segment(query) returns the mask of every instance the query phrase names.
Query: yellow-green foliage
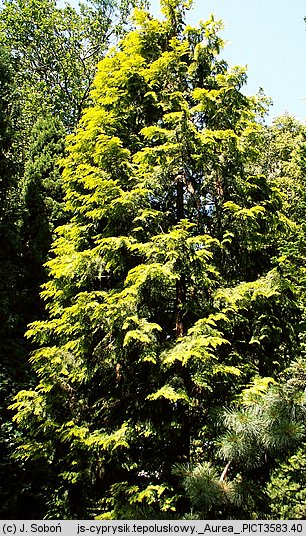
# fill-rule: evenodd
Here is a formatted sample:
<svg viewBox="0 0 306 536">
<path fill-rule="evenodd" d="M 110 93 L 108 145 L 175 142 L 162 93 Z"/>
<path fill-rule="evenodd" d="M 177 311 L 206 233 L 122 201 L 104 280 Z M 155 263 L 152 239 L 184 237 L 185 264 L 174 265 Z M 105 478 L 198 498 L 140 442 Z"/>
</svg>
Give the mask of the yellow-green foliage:
<svg viewBox="0 0 306 536">
<path fill-rule="evenodd" d="M 31 359 L 38 378 L 37 387 L 19 394 L 13 407 L 17 412 L 16 421 L 26 432 L 22 450 L 44 451 L 52 478 L 49 495 L 56 498 L 62 489 L 68 511 L 73 515 L 73 493 L 84 489 L 83 515 L 107 519 L 130 514 L 132 505 L 148 507 L 147 516 L 174 511 L 177 498 L 172 488 L 171 465 L 192 456 L 209 421 L 210 433 L 204 442 L 206 458 L 212 451 L 215 425 L 209 417 L 245 387 L 259 371 L 268 378 L 287 351 L 283 330 L 286 326 L 288 288 L 273 258 L 277 258 L 276 241 L 285 228 L 281 220 L 281 199 L 276 188 L 261 174 L 251 173 L 256 157 L 248 149 L 259 128 L 255 118 L 257 104 L 239 91 L 246 78 L 243 69 L 230 70 L 218 57 L 223 41 L 216 35 L 220 24 L 211 19 L 196 29 L 183 26 L 184 4 L 178 0 L 163 0 L 164 21 L 155 20 L 142 11 L 135 12 L 137 27 L 100 62 L 91 94 L 92 104 L 84 113 L 76 132 L 69 136 L 63 174 L 67 208 L 72 215 L 70 223 L 59 228 L 47 267 L 49 278 L 41 293 L 47 304 L 48 317 L 31 325 L 27 334 L 39 344 Z M 266 394 L 272 379 L 243 391 L 245 405 Z M 210 463 L 200 476 L 222 495 L 226 495 L 224 485 L 216 485 L 214 469 L 207 481 Z"/>
</svg>

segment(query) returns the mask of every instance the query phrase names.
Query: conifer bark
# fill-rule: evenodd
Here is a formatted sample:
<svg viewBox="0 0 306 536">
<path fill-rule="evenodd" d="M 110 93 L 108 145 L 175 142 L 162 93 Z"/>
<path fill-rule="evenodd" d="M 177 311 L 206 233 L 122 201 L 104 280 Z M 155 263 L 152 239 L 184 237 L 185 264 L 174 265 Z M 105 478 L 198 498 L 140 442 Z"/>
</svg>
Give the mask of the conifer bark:
<svg viewBox="0 0 306 536">
<path fill-rule="evenodd" d="M 186 333 L 186 329 L 184 321 L 184 307 L 186 303 L 186 281 L 185 274 L 181 272 L 180 276 L 176 283 L 176 339 L 183 337 Z M 188 461 L 190 458 L 190 418 L 188 406 L 181 409 L 181 425 L 182 429 L 181 444 L 181 451 L 182 461 Z M 185 178 L 183 174 L 181 174 L 176 177 L 177 183 L 177 224 L 184 218 L 184 186 Z M 188 373 L 186 369 L 181 371 L 181 375 L 184 380 L 184 384 L 186 385 L 188 381 Z"/>
<path fill-rule="evenodd" d="M 186 283 L 184 274 L 181 274 L 179 278 L 176 283 L 176 329 L 175 327 L 176 335 L 176 339 L 181 337 L 185 334 L 184 317 L 184 307 L 186 300 Z M 183 176 L 178 174 L 177 179 L 177 222 L 184 218 L 184 189 Z"/>
</svg>

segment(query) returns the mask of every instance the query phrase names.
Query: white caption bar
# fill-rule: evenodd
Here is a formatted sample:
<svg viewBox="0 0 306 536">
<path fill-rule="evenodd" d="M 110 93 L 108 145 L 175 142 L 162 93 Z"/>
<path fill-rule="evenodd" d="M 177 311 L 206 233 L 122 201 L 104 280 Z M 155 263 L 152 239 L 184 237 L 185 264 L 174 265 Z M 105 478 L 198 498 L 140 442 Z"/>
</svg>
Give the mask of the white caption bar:
<svg viewBox="0 0 306 536">
<path fill-rule="evenodd" d="M 50 535 L 56 533 L 65 536 L 86 536 L 91 534 L 98 536 L 123 536 L 127 534 L 139 535 L 160 534 L 175 534 L 179 536 L 208 536 L 214 533 L 222 534 L 227 533 L 238 535 L 271 534 L 285 534 L 292 536 L 306 536 L 306 521 L 259 521 L 245 520 L 225 521 L 221 520 L 217 521 L 204 520 L 200 521 L 106 521 L 69 521 L 63 520 L 57 521 L 17 520 L 1 520 L 0 525 L 0 535 L 10 536 L 15 535 L 20 536 L 44 534 Z"/>
</svg>

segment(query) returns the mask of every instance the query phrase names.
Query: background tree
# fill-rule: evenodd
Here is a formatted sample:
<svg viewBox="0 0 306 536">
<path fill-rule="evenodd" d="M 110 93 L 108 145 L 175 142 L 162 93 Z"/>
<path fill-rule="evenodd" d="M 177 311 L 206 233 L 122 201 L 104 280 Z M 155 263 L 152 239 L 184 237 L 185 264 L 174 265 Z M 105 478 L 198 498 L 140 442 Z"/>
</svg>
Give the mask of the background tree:
<svg viewBox="0 0 306 536">
<path fill-rule="evenodd" d="M 305 519 L 306 504 L 305 489 L 305 444 L 301 444 L 303 445 L 290 457 L 287 460 L 280 462 L 273 472 L 267 488 L 271 506 L 271 518 L 276 516 L 281 519 Z"/>
<path fill-rule="evenodd" d="M 305 151 L 305 126 L 289 114 L 285 114 L 273 120 L 272 124 L 263 128 L 261 138 L 258 143 L 265 147 L 265 151 L 262 150 L 258 165 L 262 172 L 264 173 L 276 184 L 283 195 L 283 207 L 289 217 L 297 223 L 301 224 L 305 213 L 305 197 L 304 193 L 305 179 L 305 164 L 303 164 L 303 154 Z"/>
<path fill-rule="evenodd" d="M 44 119 L 40 117 L 33 128 L 29 146 L 28 158 L 25 165 L 24 175 L 22 181 L 22 194 L 24 202 L 24 210 L 22 226 L 22 237 L 24 245 L 24 266 L 28 268 L 24 281 L 25 293 L 27 300 L 26 308 L 29 313 L 28 322 L 33 320 L 33 310 L 38 319 L 43 313 L 43 308 L 39 301 L 40 286 L 45 282 L 46 276 L 44 267 L 53 238 L 55 228 L 64 223 L 68 216 L 64 214 L 63 201 L 63 189 L 59 161 L 64 155 L 64 148 L 65 132 L 62 122 L 50 116 Z"/>
<path fill-rule="evenodd" d="M 132 7 L 140 3 L 136 0 L 123 0 L 118 3 L 112 0 L 99 0 L 81 4 L 78 10 L 68 4 L 59 8 L 55 0 L 5 0 L 0 16 L 1 41 L 9 48 L 18 61 L 18 77 L 23 105 L 23 120 L 31 125 L 43 111 L 55 114 L 69 130 L 75 126 L 86 103 L 98 61 L 102 58 L 111 40 L 126 29 L 128 25 L 128 17 Z"/>
<path fill-rule="evenodd" d="M 10 413 L 7 408 L 13 394 L 21 387 L 25 385 L 27 352 L 23 339 L 25 327 L 22 319 L 24 314 L 23 303 L 23 247 L 21 234 L 22 216 L 22 198 L 18 180 L 20 168 L 20 162 L 18 154 L 19 133 L 17 127 L 19 116 L 19 110 L 17 94 L 17 88 L 14 75 L 14 61 L 10 54 L 5 48 L 1 47 L 0 52 L 0 196 L 0 421 L 1 425 L 0 440 L 1 455 L 0 474 L 1 485 L 0 490 L 1 510 L 4 516 L 9 511 L 15 512 L 15 502 L 13 496 L 16 488 L 19 488 L 19 481 L 20 473 L 17 466 L 10 458 L 14 436 Z"/>
</svg>

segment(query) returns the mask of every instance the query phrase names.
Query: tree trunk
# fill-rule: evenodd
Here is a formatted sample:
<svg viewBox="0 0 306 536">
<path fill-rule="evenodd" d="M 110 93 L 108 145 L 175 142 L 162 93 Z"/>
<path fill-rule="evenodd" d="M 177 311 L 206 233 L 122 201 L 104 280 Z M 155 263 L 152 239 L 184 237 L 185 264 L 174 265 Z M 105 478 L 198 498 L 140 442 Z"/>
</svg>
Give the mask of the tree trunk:
<svg viewBox="0 0 306 536">
<path fill-rule="evenodd" d="M 186 330 L 184 323 L 184 308 L 186 301 L 186 280 L 185 276 L 182 272 L 176 283 L 176 338 L 184 337 Z M 190 457 L 190 419 L 188 406 L 181 406 L 181 424 L 182 428 L 181 445 L 181 460 L 185 462 L 189 461 Z M 177 181 L 177 222 L 179 223 L 184 217 L 184 189 L 185 177 L 182 175 L 178 175 L 176 179 Z M 184 378 L 185 386 L 188 382 L 188 371 L 185 366 L 181 372 L 182 378 Z"/>
<path fill-rule="evenodd" d="M 183 318 L 183 310 L 186 299 L 186 286 L 185 277 L 182 273 L 180 277 L 176 283 L 176 338 L 182 337 L 185 333 Z M 183 176 L 178 174 L 177 179 L 177 223 L 184 217 L 184 189 Z"/>
</svg>

